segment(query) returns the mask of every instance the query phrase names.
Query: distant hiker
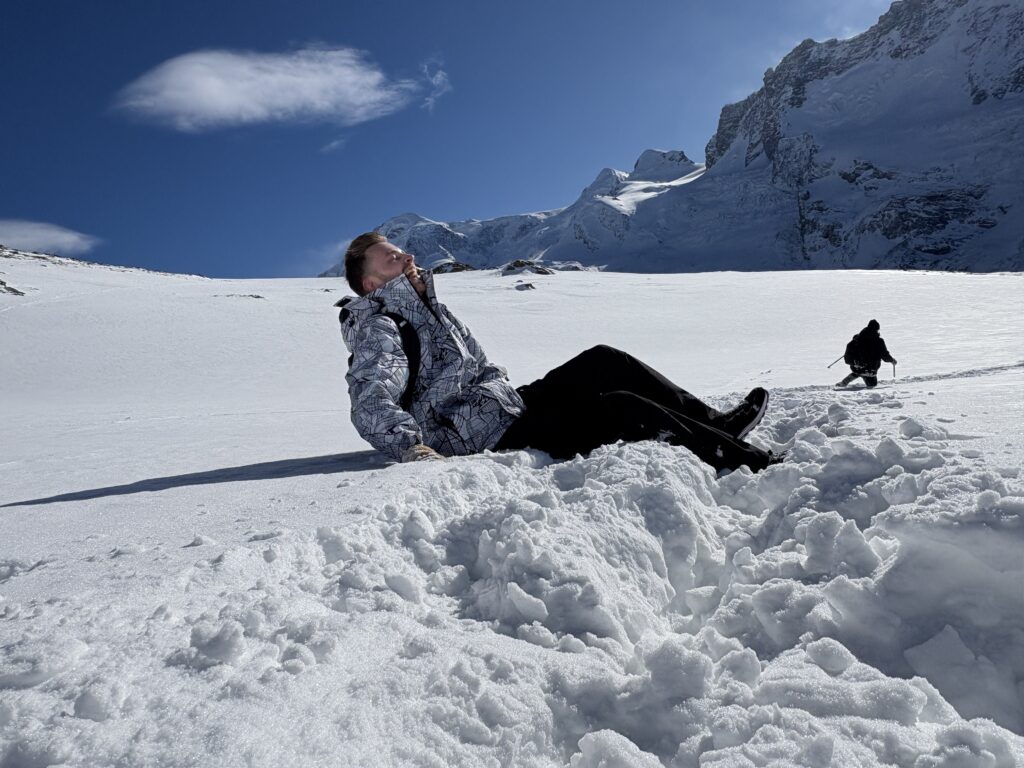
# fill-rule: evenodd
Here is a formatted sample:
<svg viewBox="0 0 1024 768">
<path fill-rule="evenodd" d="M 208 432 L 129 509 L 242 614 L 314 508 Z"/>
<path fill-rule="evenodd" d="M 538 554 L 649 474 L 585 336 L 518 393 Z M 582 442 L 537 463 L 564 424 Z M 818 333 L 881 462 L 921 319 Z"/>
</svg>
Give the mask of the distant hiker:
<svg viewBox="0 0 1024 768">
<path fill-rule="evenodd" d="M 877 383 L 877 373 L 883 360 L 894 365 L 898 362 L 890 354 L 883 339 L 879 334 L 880 326 L 877 320 L 871 319 L 867 326 L 854 336 L 847 345 L 843 360 L 851 367 L 851 373 L 835 385 L 839 387 L 845 387 L 859 377 L 863 379 L 868 388 L 875 387 Z"/>
<path fill-rule="evenodd" d="M 686 447 L 718 471 L 746 465 L 756 471 L 782 459 L 741 440 L 759 423 L 767 407 L 768 393 L 759 387 L 731 411 L 720 413 L 629 354 L 604 345 L 593 347 L 530 384 L 513 389 L 503 368 L 491 363 L 467 327 L 436 297 L 432 275 L 417 268 L 413 257 L 373 231 L 354 238 L 345 255 L 346 280 L 358 296 L 339 300 L 342 336 L 351 354 L 347 376 L 354 423 L 360 435 L 378 450 L 399 461 L 409 461 L 470 454 L 486 450 L 534 448 L 564 459 L 619 440 L 663 439 Z"/>
</svg>

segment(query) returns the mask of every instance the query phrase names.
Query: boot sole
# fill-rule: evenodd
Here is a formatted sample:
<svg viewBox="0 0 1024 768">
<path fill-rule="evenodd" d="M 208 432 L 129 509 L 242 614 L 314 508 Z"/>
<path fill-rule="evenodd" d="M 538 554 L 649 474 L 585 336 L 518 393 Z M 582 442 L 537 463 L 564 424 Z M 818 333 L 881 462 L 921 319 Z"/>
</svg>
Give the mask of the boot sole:
<svg viewBox="0 0 1024 768">
<path fill-rule="evenodd" d="M 768 403 L 770 397 L 767 393 L 756 415 L 747 426 L 736 435 L 736 439 L 743 439 L 759 424 L 766 412 Z"/>
</svg>

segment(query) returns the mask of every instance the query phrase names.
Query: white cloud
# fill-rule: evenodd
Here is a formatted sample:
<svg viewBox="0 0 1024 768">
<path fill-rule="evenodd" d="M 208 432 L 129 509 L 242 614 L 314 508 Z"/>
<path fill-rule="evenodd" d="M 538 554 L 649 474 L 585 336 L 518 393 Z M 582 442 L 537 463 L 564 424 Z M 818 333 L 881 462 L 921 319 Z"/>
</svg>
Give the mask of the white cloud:
<svg viewBox="0 0 1024 768">
<path fill-rule="evenodd" d="M 323 153 L 330 153 L 342 149 L 347 143 L 347 137 L 342 136 L 324 145 L 320 150 Z"/>
<path fill-rule="evenodd" d="M 427 82 L 430 86 L 431 90 L 424 100 L 422 107 L 430 111 L 432 111 L 438 99 L 446 93 L 450 92 L 452 88 L 447 74 L 444 70 L 440 68 L 440 62 L 436 61 L 428 61 L 421 66 L 421 70 Z"/>
<path fill-rule="evenodd" d="M 299 258 L 295 259 L 291 266 L 296 269 L 296 274 L 306 276 L 311 275 L 318 275 L 328 270 L 333 270 L 342 264 L 345 253 L 353 238 L 349 238 L 327 244 L 309 248 Z"/>
<path fill-rule="evenodd" d="M 821 19 L 824 33 L 822 39 L 832 37 L 842 40 L 858 35 L 874 25 L 880 16 L 887 11 L 892 3 L 892 0 L 840 0 L 811 0 L 810 5 L 814 14 Z"/>
<path fill-rule="evenodd" d="M 56 225 L 42 222 L 11 219 L 0 219 L 0 243 L 9 247 L 21 250 L 51 253 L 67 256 L 72 256 L 87 253 L 101 243 L 100 239 Z"/>
<path fill-rule="evenodd" d="M 799 37 L 789 34 L 778 38 L 773 46 L 766 51 L 765 62 L 767 66 L 774 67 L 789 53 L 808 37 L 821 43 L 832 38 L 845 40 L 860 34 L 875 24 L 880 16 L 887 11 L 893 0 L 858 0 L 854 3 L 849 0 L 807 0 L 808 10 L 808 21 L 813 25 L 818 27 L 818 31 Z"/>
<path fill-rule="evenodd" d="M 188 53 L 166 61 L 123 88 L 116 98 L 117 108 L 189 132 L 247 124 L 292 121 L 327 121 L 349 126 L 391 114 L 407 106 L 417 95 L 430 88 L 428 99 L 436 99 L 447 85 L 447 74 L 441 70 L 424 71 L 426 82 L 419 79 L 389 79 L 363 52 L 349 48 L 308 48 L 286 53 L 263 53 L 210 50 Z"/>
</svg>

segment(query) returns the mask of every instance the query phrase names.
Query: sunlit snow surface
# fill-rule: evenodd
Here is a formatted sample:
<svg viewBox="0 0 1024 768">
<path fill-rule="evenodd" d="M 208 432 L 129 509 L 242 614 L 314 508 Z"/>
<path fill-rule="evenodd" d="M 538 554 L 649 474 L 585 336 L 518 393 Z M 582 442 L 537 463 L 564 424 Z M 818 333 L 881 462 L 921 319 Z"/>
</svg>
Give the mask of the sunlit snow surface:
<svg viewBox="0 0 1024 768">
<path fill-rule="evenodd" d="M 519 385 L 590 345 L 604 342 L 632 352 L 721 407 L 762 383 L 774 394 L 764 423 L 750 438 L 765 447 L 790 449 L 790 460 L 757 476 L 742 470 L 719 479 L 684 450 L 657 443 L 610 446 L 562 464 L 530 451 L 476 456 L 435 463 L 389 466 L 364 445 L 349 424 L 344 355 L 332 304 L 345 290 L 339 280 L 221 281 L 6 255 L 0 259 L 0 732 L 0 765 L 689 766 L 1024 766 L 1024 484 L 1024 281 L 1021 276 L 872 272 L 651 275 L 580 273 L 528 277 L 537 290 L 514 290 L 518 278 L 475 273 L 438 276 L 439 292 Z M 883 369 L 879 390 L 834 392 L 844 367 L 824 368 L 872 316 L 901 364 Z"/>
</svg>

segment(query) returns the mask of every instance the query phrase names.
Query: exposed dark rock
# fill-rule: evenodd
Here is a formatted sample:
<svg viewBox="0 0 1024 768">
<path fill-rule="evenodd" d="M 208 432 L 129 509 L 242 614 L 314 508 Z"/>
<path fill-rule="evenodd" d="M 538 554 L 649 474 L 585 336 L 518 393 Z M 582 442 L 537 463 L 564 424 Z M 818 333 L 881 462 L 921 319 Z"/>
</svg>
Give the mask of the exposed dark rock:
<svg viewBox="0 0 1024 768">
<path fill-rule="evenodd" d="M 542 266 L 531 260 L 527 260 L 517 259 L 501 267 L 500 271 L 502 275 L 509 275 L 527 273 L 525 272 L 543 275 L 550 275 L 556 273 L 552 269 Z"/>
<path fill-rule="evenodd" d="M 755 92 L 743 100 L 723 107 L 720 116 L 717 130 L 705 147 L 706 164 L 709 168 L 728 150 L 739 131 L 742 120 L 759 94 Z"/>
<path fill-rule="evenodd" d="M 942 193 L 927 194 L 914 197 L 896 197 L 886 202 L 868 221 L 865 229 L 877 231 L 887 238 L 893 240 L 904 237 L 935 233 L 945 230 L 953 223 L 966 223 L 976 213 L 983 190 L 978 187 L 962 190 L 952 190 Z M 921 247 L 927 253 L 926 247 Z"/>
<path fill-rule="evenodd" d="M 867 180 L 875 180 L 879 179 L 892 180 L 896 178 L 896 173 L 891 171 L 885 171 L 876 167 L 873 163 L 857 160 L 851 169 L 838 171 L 838 175 L 844 180 L 852 184 L 862 183 Z"/>
<path fill-rule="evenodd" d="M 467 271 L 474 271 L 476 268 L 467 264 L 452 260 L 438 263 L 431 267 L 431 273 L 438 274 L 453 273 Z"/>
<path fill-rule="evenodd" d="M 25 293 L 7 284 L 4 280 L 0 280 L 0 293 L 5 293 L 24 297 Z"/>
</svg>

